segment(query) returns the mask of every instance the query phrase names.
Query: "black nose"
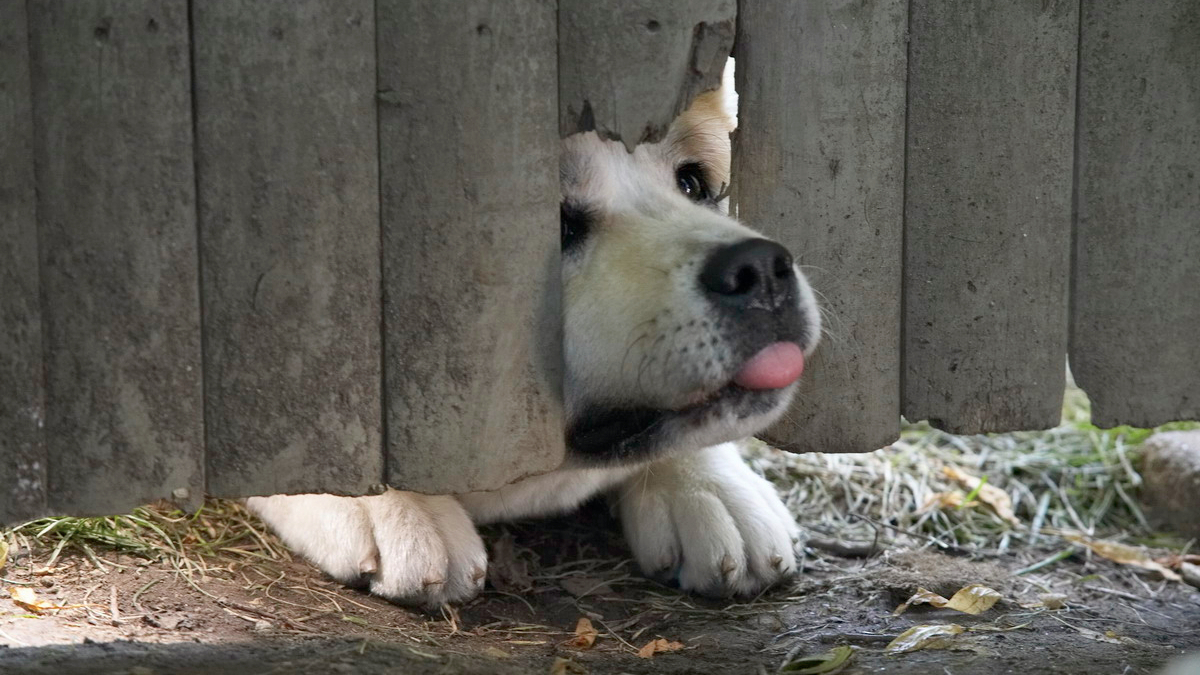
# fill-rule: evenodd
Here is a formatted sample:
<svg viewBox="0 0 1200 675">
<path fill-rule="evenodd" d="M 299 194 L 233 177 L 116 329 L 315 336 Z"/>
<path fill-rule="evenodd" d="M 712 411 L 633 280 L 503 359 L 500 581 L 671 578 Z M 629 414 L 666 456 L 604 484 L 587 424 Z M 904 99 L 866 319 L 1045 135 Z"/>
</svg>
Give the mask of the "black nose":
<svg viewBox="0 0 1200 675">
<path fill-rule="evenodd" d="M 712 253 L 699 274 L 702 286 L 710 297 L 723 303 L 750 307 L 755 306 L 765 309 L 776 309 L 786 300 L 794 297 L 795 281 L 790 254 L 782 245 L 766 239 L 749 239 L 719 248 Z"/>
</svg>

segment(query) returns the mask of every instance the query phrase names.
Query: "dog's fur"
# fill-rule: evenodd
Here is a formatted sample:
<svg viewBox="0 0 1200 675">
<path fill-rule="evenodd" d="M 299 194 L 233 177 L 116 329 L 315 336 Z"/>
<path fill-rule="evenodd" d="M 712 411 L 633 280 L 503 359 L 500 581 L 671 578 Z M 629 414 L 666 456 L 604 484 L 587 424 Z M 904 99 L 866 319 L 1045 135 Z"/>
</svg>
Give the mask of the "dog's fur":
<svg viewBox="0 0 1200 675">
<path fill-rule="evenodd" d="M 250 499 L 247 504 L 293 548 L 335 578 L 399 602 L 432 606 L 469 599 L 482 589 L 487 561 L 485 548 L 473 524 L 565 512 L 598 493 L 608 493 L 643 572 L 676 581 L 686 590 L 718 595 L 754 593 L 793 572 L 796 525 L 770 484 L 743 463 L 737 442 L 763 429 L 778 417 L 789 403 L 795 386 L 753 391 L 730 385 L 743 363 L 769 343 L 792 340 L 809 354 L 821 330 L 812 292 L 797 267 L 786 281 L 785 307 L 721 310 L 697 280 L 714 250 L 761 236 L 729 217 L 723 187 L 729 183 L 731 115 L 726 93 L 702 94 L 659 143 L 640 145 L 632 153 L 589 132 L 564 139 L 562 157 L 566 378 L 569 459 L 560 470 L 516 482 L 494 492 L 434 496 L 391 490 L 381 495 L 355 498 L 320 495 L 278 496 Z"/>
</svg>

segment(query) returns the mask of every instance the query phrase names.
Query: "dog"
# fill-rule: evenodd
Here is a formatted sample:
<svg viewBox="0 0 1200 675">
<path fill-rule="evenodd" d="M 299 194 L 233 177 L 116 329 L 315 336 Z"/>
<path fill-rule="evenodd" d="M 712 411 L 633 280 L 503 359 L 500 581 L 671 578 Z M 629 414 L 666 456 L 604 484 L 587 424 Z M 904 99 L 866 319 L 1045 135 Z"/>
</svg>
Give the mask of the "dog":
<svg viewBox="0 0 1200 675">
<path fill-rule="evenodd" d="M 548 474 L 522 479 L 495 491 L 433 496 L 390 489 L 376 496 L 294 495 L 250 498 L 246 505 L 291 547 L 335 579 L 402 604 L 432 607 L 466 601 L 481 592 L 488 558 L 475 524 L 569 512 L 596 494 L 607 493 L 642 572 L 707 596 L 753 595 L 795 573 L 798 526 L 771 485 L 742 461 L 739 442 L 766 428 L 785 411 L 822 328 L 812 290 L 788 251 L 727 215 L 732 132 L 737 124 L 728 76 L 722 89 L 702 94 L 673 124 L 662 142 L 638 145 L 632 152 L 589 131 L 563 140 L 560 168 L 565 362 L 564 403 L 568 457 L 562 467 Z"/>
</svg>

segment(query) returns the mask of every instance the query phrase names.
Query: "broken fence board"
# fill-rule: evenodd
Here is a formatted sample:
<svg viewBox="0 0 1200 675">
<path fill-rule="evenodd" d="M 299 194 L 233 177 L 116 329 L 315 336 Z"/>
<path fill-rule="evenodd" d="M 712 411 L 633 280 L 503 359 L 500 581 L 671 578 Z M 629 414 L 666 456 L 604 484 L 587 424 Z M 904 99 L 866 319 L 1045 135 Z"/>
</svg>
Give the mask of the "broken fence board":
<svg viewBox="0 0 1200 675">
<path fill-rule="evenodd" d="M 653 0 L 614 3 L 585 0 L 559 0 L 558 5 L 558 95 L 560 133 L 564 136 L 594 129 L 602 138 L 621 139 L 630 150 L 638 143 L 659 141 L 675 117 L 686 109 L 695 95 L 717 87 L 733 42 L 737 0 L 694 0 L 685 3 Z"/>
<path fill-rule="evenodd" d="M 1123 424 L 1148 427 L 1179 419 L 1200 419 L 1200 2 L 1179 0 L 1145 3 L 1096 0 L 1082 3 L 1075 259 L 1072 310 L 1071 366 L 1074 377 L 1092 400 L 1092 421 L 1103 428 Z"/>
<path fill-rule="evenodd" d="M 480 0 L 463 3 L 450 13 L 436 0 L 380 0 L 377 5 L 379 70 L 381 179 L 384 253 L 387 463 L 388 484 L 433 494 L 495 488 L 524 475 L 556 468 L 563 456 L 563 423 L 561 417 L 561 314 L 559 306 L 559 211 L 555 2 L 543 0 L 497 3 Z M 412 68 L 413 55 L 420 55 L 426 67 Z"/>
<path fill-rule="evenodd" d="M 1067 283 L 1069 266 L 1075 72 L 1078 3 L 1061 0 L 1030 0 L 1001 4 L 969 0 L 952 3 L 912 0 L 910 18 L 904 280 L 902 411 L 911 420 L 929 419 L 934 425 L 957 434 L 1052 427 L 1060 421 L 1067 333 Z"/>
<path fill-rule="evenodd" d="M 364 493 L 383 479 L 382 452 L 379 219 L 375 95 L 374 4 L 368 0 L 336 3 L 308 0 L 280 4 L 240 0 L 208 0 L 192 3 L 195 64 L 196 148 L 203 282 L 209 490 L 221 496 L 300 492 Z"/>
<path fill-rule="evenodd" d="M 124 512 L 135 505 L 174 494 L 187 503 L 204 494 L 200 339 L 187 4 L 184 0 L 108 0 L 89 2 L 29 1 L 30 42 L 47 403 L 46 438 L 49 457 L 49 511 L 80 515 Z"/>
<path fill-rule="evenodd" d="M 45 411 L 35 195 L 31 97 L 25 2 L 8 2 L 0 4 L 0 527 L 44 514 L 46 507 L 46 452 L 43 434 Z"/>
<path fill-rule="evenodd" d="M 739 114 L 734 174 L 738 218 L 788 246 L 818 292 L 825 311 L 825 336 L 806 372 L 791 410 L 765 436 L 777 446 L 793 451 L 868 452 L 891 443 L 899 433 L 898 306 L 901 251 L 906 1 L 867 3 L 824 0 L 819 2 L 743 3 L 739 11 L 737 47 Z"/>
</svg>

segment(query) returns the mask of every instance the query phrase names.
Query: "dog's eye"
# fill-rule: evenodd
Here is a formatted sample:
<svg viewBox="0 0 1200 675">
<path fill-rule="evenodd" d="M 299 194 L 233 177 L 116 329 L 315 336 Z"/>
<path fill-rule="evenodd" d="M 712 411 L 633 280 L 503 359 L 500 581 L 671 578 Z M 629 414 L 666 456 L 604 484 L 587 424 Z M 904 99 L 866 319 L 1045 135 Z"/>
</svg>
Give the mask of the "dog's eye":
<svg viewBox="0 0 1200 675">
<path fill-rule="evenodd" d="M 580 245 L 585 239 L 590 231 L 593 218 L 592 214 L 585 208 L 573 203 L 563 201 L 560 206 L 560 216 L 561 250 L 566 252 Z"/>
<path fill-rule="evenodd" d="M 677 168 L 676 177 L 678 189 L 688 198 L 696 202 L 708 201 L 712 199 L 712 195 L 704 178 L 702 167 L 695 163 L 690 163 Z"/>
</svg>

